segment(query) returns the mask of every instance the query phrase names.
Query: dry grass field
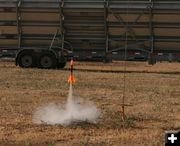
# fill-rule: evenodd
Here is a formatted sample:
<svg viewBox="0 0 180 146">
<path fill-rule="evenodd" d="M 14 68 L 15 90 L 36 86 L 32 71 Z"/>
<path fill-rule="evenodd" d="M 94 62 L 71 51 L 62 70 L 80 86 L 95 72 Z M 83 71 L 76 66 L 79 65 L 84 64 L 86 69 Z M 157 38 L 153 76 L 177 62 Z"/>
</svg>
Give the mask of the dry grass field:
<svg viewBox="0 0 180 146">
<path fill-rule="evenodd" d="M 126 103 L 132 105 L 125 108 L 127 119 L 123 122 L 120 115 L 121 105 L 121 101 L 123 90 L 123 62 L 116 62 L 108 64 L 87 62 L 76 62 L 75 67 L 75 75 L 77 82 L 74 87 L 74 93 L 75 97 L 86 99 L 95 103 L 102 113 L 97 124 L 92 124 L 86 123 L 76 124 L 66 127 L 58 125 L 38 125 L 32 123 L 32 113 L 37 107 L 51 103 L 65 103 L 66 101 L 69 86 L 67 80 L 69 75 L 68 66 L 63 70 L 22 69 L 16 66 L 11 62 L 0 62 L 0 146 L 164 146 L 164 131 L 173 129 L 176 130 L 180 129 L 180 63 L 159 63 L 153 66 L 148 65 L 143 62 L 127 62 L 126 87 Z"/>
</svg>

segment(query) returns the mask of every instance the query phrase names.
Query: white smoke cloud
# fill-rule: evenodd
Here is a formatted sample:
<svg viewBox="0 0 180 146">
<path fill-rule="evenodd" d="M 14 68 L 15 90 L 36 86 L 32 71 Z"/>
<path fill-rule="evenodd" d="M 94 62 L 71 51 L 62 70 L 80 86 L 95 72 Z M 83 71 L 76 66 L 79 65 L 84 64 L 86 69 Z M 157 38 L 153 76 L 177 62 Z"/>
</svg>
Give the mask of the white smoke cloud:
<svg viewBox="0 0 180 146">
<path fill-rule="evenodd" d="M 96 108 L 96 106 L 92 104 L 85 102 L 87 103 L 80 103 L 76 100 L 73 97 L 72 85 L 70 85 L 69 93 L 68 98 L 66 105 L 62 106 L 52 103 L 48 105 L 38 108 L 33 114 L 33 122 L 37 124 L 41 124 L 43 123 L 50 124 L 55 125 L 53 124 L 58 124 L 66 126 L 74 123 L 81 122 L 85 121 L 91 123 L 95 123 L 97 120 L 100 114 L 100 110 Z"/>
</svg>

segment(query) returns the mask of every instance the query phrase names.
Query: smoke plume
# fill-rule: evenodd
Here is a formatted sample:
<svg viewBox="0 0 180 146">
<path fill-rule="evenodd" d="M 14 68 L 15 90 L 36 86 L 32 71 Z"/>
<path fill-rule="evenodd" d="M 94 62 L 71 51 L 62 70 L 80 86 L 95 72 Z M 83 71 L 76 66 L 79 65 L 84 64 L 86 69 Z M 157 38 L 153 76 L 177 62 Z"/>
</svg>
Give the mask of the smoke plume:
<svg viewBox="0 0 180 146">
<path fill-rule="evenodd" d="M 73 96 L 72 84 L 70 84 L 69 92 L 67 102 L 65 105 L 61 106 L 54 103 L 38 108 L 33 114 L 33 122 L 37 124 L 41 124 L 43 123 L 55 125 L 53 124 L 59 124 L 65 126 L 75 123 L 81 122 L 86 121 L 84 122 L 94 123 L 96 122 L 100 114 L 99 108 L 98 110 L 95 105 L 88 103 L 79 103 Z"/>
</svg>

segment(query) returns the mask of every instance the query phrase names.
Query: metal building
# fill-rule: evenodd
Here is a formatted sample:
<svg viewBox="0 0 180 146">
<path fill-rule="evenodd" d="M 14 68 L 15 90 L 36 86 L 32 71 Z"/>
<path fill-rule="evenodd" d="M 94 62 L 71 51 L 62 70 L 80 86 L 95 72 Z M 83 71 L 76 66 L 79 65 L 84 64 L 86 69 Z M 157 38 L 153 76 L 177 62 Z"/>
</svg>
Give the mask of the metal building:
<svg viewBox="0 0 180 146">
<path fill-rule="evenodd" d="M 123 52 L 127 39 L 128 41 L 127 50 L 128 48 L 128 53 L 136 52 L 134 53 L 144 52 L 151 55 L 158 53 L 172 53 L 176 54 L 180 53 L 180 0 L 0 0 L 0 49 L 14 50 L 31 47 L 37 48 L 48 47 L 51 43 L 54 34 L 59 30 L 59 32 L 53 45 L 68 49 L 70 49 L 68 42 L 73 46 L 75 56 L 82 58 L 101 57 L 110 57 L 114 56 L 116 59 L 123 57 Z"/>
</svg>

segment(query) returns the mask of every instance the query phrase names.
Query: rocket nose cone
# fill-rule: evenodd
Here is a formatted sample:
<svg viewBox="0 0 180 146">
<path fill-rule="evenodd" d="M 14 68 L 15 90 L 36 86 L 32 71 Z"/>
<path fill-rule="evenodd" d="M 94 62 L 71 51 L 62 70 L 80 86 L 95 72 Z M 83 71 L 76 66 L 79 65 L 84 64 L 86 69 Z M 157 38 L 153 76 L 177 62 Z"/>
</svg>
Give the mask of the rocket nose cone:
<svg viewBox="0 0 180 146">
<path fill-rule="evenodd" d="M 70 65 L 73 66 L 74 62 L 73 58 L 72 60 L 71 58 Z"/>
</svg>

